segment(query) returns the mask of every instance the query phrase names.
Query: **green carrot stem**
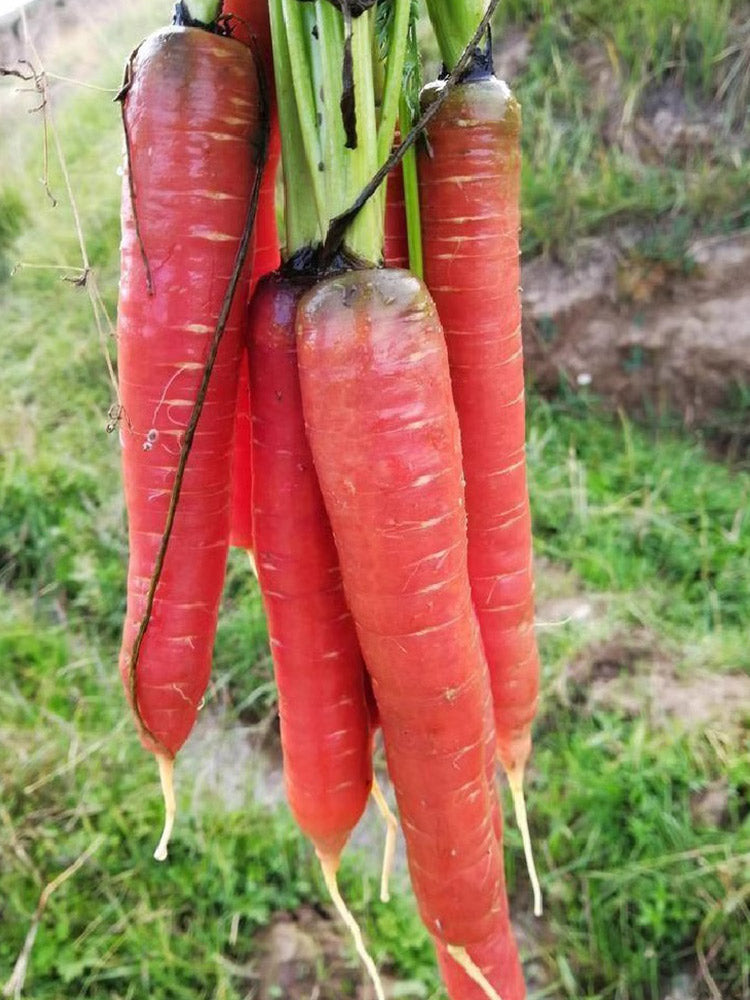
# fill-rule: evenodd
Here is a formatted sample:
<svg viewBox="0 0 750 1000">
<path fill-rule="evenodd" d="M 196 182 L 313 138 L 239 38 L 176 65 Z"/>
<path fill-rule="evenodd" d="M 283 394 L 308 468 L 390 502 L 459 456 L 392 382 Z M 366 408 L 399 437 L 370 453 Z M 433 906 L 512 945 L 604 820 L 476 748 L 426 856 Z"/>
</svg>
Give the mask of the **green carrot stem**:
<svg viewBox="0 0 750 1000">
<path fill-rule="evenodd" d="M 405 207 L 410 271 L 422 280 L 424 275 L 423 250 L 416 149 L 412 146 L 406 152 L 402 161 L 402 167 L 405 201 Z M 411 128 L 410 116 L 406 101 L 402 98 L 400 105 L 400 119 L 404 124 L 404 128 Z"/>
<path fill-rule="evenodd" d="M 317 30 L 320 54 L 321 72 L 320 84 L 316 89 L 316 95 L 319 101 L 319 114 L 318 119 L 324 153 L 324 180 L 327 208 L 330 213 L 332 204 L 345 181 L 348 169 L 345 131 L 340 106 L 342 91 L 342 81 L 341 54 L 343 50 L 343 25 L 341 17 L 327 0 L 316 0 Z"/>
<path fill-rule="evenodd" d="M 452 71 L 458 62 L 465 47 L 473 36 L 483 18 L 487 4 L 486 0 L 427 0 L 428 13 L 436 35 L 442 58 L 448 70 Z"/>
<path fill-rule="evenodd" d="M 400 96 L 402 92 L 411 5 L 411 0 L 395 0 L 392 33 L 389 48 L 378 135 L 378 168 L 385 162 L 391 151 L 398 114 Z"/>
<path fill-rule="evenodd" d="M 291 256 L 299 250 L 320 243 L 325 225 L 319 213 L 316 199 L 309 196 L 314 187 L 311 177 L 297 109 L 289 50 L 285 30 L 282 0 L 270 0 L 269 6 L 274 56 L 274 70 L 282 147 L 285 201 L 286 255 Z"/>
<path fill-rule="evenodd" d="M 223 0 L 184 0 L 184 7 L 187 11 L 191 19 L 198 21 L 206 25 L 213 25 L 221 13 Z"/>
<path fill-rule="evenodd" d="M 374 24 L 373 10 L 352 20 L 352 47 L 357 127 L 357 148 L 351 151 L 351 169 L 348 180 L 347 197 L 338 199 L 330 218 L 343 210 L 349 202 L 349 196 L 359 191 L 379 165 L 377 157 L 378 144 L 375 111 L 375 98 L 372 62 L 372 35 Z M 367 261 L 374 263 L 382 259 L 384 239 L 384 205 L 377 199 L 372 199 L 364 208 L 360 216 L 353 221 L 344 243 L 353 253 Z"/>
<path fill-rule="evenodd" d="M 327 217 L 325 193 L 319 166 L 322 161 L 322 152 L 317 125 L 317 112 L 313 86 L 311 55 L 306 42 L 303 14 L 303 5 L 297 0 L 281 0 L 293 87 L 299 124 L 312 187 L 312 193 L 323 230 Z M 297 190 L 296 197 L 307 197 L 307 192 Z"/>
</svg>

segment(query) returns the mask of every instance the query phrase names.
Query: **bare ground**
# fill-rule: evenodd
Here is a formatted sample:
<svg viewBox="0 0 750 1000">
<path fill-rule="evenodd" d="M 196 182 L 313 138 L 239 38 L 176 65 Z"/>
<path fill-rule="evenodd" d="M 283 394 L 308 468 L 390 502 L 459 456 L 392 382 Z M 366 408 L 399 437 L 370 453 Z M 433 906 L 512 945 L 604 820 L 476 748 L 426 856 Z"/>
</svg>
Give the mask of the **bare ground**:
<svg viewBox="0 0 750 1000">
<path fill-rule="evenodd" d="M 697 241 L 689 251 L 695 266 L 689 275 L 675 275 L 663 262 L 638 260 L 631 255 L 633 232 L 622 230 L 610 237 L 586 241 L 576 252 L 576 269 L 542 258 L 530 261 L 524 269 L 525 343 L 528 372 L 541 388 L 555 391 L 563 380 L 575 388 L 586 387 L 613 405 L 637 414 L 677 412 L 688 426 L 698 424 L 715 409 L 729 405 L 732 392 L 750 384 L 750 233 Z"/>
</svg>

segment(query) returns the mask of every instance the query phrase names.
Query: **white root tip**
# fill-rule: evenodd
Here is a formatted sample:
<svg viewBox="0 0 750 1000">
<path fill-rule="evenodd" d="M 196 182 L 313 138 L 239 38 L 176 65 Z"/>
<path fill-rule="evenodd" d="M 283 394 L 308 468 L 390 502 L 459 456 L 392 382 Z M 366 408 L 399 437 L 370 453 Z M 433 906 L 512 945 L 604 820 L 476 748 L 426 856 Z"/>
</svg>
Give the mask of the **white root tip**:
<svg viewBox="0 0 750 1000">
<path fill-rule="evenodd" d="M 377 778 L 373 777 L 372 796 L 386 825 L 386 832 L 381 879 L 380 896 L 381 902 L 386 903 L 390 901 L 389 883 L 394 864 L 398 827 L 398 821 L 387 802 Z"/>
<path fill-rule="evenodd" d="M 252 574 L 254 575 L 257 580 L 258 577 L 257 565 L 254 554 L 252 550 L 248 548 L 247 552 L 250 566 Z"/>
<path fill-rule="evenodd" d="M 168 847 L 174 825 L 176 814 L 176 802 L 174 786 L 174 760 L 164 755 L 159 754 L 157 760 L 165 809 L 165 820 L 162 834 L 153 856 L 158 861 L 165 861 L 168 856 Z"/>
<path fill-rule="evenodd" d="M 485 994 L 491 1000 L 503 1000 L 500 996 L 488 981 L 480 969 L 473 961 L 464 947 L 460 947 L 447 944 L 446 949 L 451 958 L 460 966 L 467 975 Z"/>
<path fill-rule="evenodd" d="M 352 935 L 357 953 L 366 968 L 375 989 L 377 1000 L 385 1000 L 383 988 L 378 971 L 373 960 L 366 949 L 359 926 L 343 900 L 338 887 L 336 875 L 339 859 L 318 855 L 325 883 L 338 914 Z"/>
<path fill-rule="evenodd" d="M 522 768 L 506 773 L 513 801 L 516 820 L 522 839 L 527 869 L 533 892 L 534 905 L 533 910 L 535 917 L 540 917 L 543 911 L 542 894 L 534 859 L 523 786 L 524 773 Z"/>
</svg>

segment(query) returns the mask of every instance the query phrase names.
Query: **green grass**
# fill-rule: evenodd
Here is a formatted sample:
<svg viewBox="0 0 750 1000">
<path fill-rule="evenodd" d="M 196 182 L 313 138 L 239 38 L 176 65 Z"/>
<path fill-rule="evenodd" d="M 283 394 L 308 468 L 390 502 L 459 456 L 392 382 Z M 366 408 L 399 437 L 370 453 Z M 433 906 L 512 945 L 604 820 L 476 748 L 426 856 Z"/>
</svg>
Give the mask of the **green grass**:
<svg viewBox="0 0 750 1000">
<path fill-rule="evenodd" d="M 538 550 L 552 560 L 567 562 L 591 588 L 608 591 L 650 591 L 651 620 L 679 630 L 745 629 L 750 601 L 750 537 L 746 514 L 750 487 L 750 474 L 707 461 L 702 444 L 667 434 L 646 433 L 622 417 L 619 422 L 598 420 L 593 407 L 582 400 L 572 407 L 533 399 L 529 448 L 532 476 L 532 494 Z"/>
<path fill-rule="evenodd" d="M 738 127 L 736 104 L 746 102 L 748 46 L 746 40 L 735 41 L 734 20 L 747 19 L 747 3 L 707 0 L 687 6 L 678 0 L 642 0 L 624 4 L 606 0 L 575 0 L 561 13 L 559 5 L 543 0 L 512 0 L 501 5 L 496 32 L 498 39 L 509 25 L 522 25 L 531 38 L 528 63 L 513 84 L 524 108 L 524 252 L 547 250 L 570 261 L 573 240 L 617 223 L 633 220 L 648 230 L 680 231 L 687 246 L 687 234 L 721 232 L 748 225 L 750 207 L 747 197 L 749 176 L 746 158 L 737 158 L 737 130 L 730 142 L 731 126 Z M 636 139 L 632 127 L 647 95 L 666 83 L 683 92 L 688 110 L 712 110 L 709 146 L 688 152 L 686 162 L 675 156 L 653 162 L 632 152 Z M 593 53 L 611 78 L 600 93 L 585 68 Z"/>
<path fill-rule="evenodd" d="M 509 0 L 501 5 L 499 15 L 500 23 L 534 22 L 551 42 L 559 39 L 576 40 L 587 37 L 610 43 L 613 55 L 622 67 L 624 75 L 632 80 L 660 79 L 669 74 L 677 74 L 693 93 L 712 93 L 716 88 L 720 65 L 727 56 L 732 16 L 747 13 L 747 5 L 741 0 L 697 0 L 689 8 L 679 0 L 632 0 L 626 6 L 614 0 L 573 0 L 566 5 L 563 14 L 553 0 Z"/>
<path fill-rule="evenodd" d="M 257 960 L 258 936 L 275 913 L 326 898 L 311 852 L 282 810 L 267 813 L 249 801 L 235 810 L 214 799 L 193 803 L 191 774 L 178 770 L 181 812 L 170 864 L 158 867 L 149 859 L 162 816 L 152 758 L 141 752 L 125 709 L 115 665 L 124 600 L 125 522 L 118 484 L 118 437 L 105 431 L 112 394 L 86 291 L 61 280 L 61 271 L 23 267 L 0 287 L 0 395 L 0 821 L 0 980 L 7 975 L 21 945 L 42 887 L 100 837 L 93 859 L 50 898 L 32 955 L 26 993 L 35 997 L 239 998 L 251 988 L 238 970 Z M 579 397 L 549 403 L 531 395 L 529 450 L 541 596 L 556 596 L 562 571 L 568 592 L 589 595 L 602 609 L 591 619 L 541 630 L 546 686 L 529 784 L 531 812 L 547 906 L 533 957 L 556 996 L 658 1000 L 674 973 L 695 968 L 698 941 L 711 957 L 711 972 L 726 997 L 747 998 L 750 864 L 750 771 L 741 729 L 671 720 L 662 727 L 613 707 L 589 708 L 583 691 L 564 697 L 565 669 L 601 642 L 637 631 L 668 651 L 677 673 L 750 671 L 748 647 L 750 537 L 746 515 L 750 475 L 710 459 L 699 441 L 603 416 L 592 401 Z M 584 130 L 583 82 L 568 57 L 588 18 L 624 18 L 617 44 L 628 77 L 639 72 L 629 5 L 575 3 L 554 23 L 555 7 L 511 2 L 508 16 L 534 19 L 532 61 L 522 82 L 531 147 L 525 187 L 533 244 L 541 247 L 544 212 L 554 241 L 589 230 L 617 213 L 660 212 L 677 191 L 687 212 L 730 213 L 746 175 L 731 179 L 720 162 L 707 166 L 698 198 L 700 170 L 627 176 L 631 166 L 612 151 L 602 158 L 596 127 Z M 120 137 L 116 110 L 102 93 L 82 92 L 64 102 L 58 121 L 92 257 L 110 310 L 116 299 Z M 227 726 L 253 722 L 273 709 L 273 692 L 259 600 L 242 555 L 235 552 L 230 562 L 207 712 L 221 709 Z M 51 170 L 50 186 L 61 202 L 53 209 L 39 184 L 39 119 L 22 120 L 30 152 L 3 180 L 6 260 L 74 267 L 81 263 L 58 169 Z M 438 989 L 431 949 L 408 896 L 380 905 L 373 860 L 349 855 L 341 879 L 378 958 L 403 982 L 403 996 L 429 996 Z M 687 49 L 690 34 L 680 6 L 668 46 L 655 44 L 660 20 L 643 9 L 652 72 Z M 720 825 L 704 824 L 690 807 L 694 797 L 720 777 L 727 785 L 727 816 Z M 507 861 L 514 911 L 527 912 L 528 892 L 517 832 L 509 823 Z M 97 82 L 114 85 L 119 73 L 113 59 L 97 63 Z M 715 84 L 701 72 L 685 83 L 698 95 Z M 714 25 L 694 24 L 706 53 Z M 656 243 L 654 253 L 671 254 L 673 245 Z"/>
</svg>

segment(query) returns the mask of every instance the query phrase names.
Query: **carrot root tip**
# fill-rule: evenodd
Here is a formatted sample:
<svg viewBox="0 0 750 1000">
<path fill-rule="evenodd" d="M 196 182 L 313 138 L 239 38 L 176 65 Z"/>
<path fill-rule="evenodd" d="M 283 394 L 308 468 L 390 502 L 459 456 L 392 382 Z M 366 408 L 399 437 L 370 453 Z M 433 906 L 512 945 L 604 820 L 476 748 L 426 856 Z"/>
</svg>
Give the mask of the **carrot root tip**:
<svg viewBox="0 0 750 1000">
<path fill-rule="evenodd" d="M 168 847 L 174 825 L 176 814 L 176 802 L 174 786 L 174 760 L 164 755 L 159 754 L 157 760 L 165 809 L 165 820 L 162 834 L 153 856 L 158 861 L 165 861 L 168 856 Z"/>
<path fill-rule="evenodd" d="M 479 967 L 475 964 L 469 955 L 465 947 L 460 947 L 447 944 L 446 949 L 451 958 L 461 967 L 466 974 L 485 994 L 491 1000 L 503 1000 L 486 978 Z"/>
<path fill-rule="evenodd" d="M 257 580 L 258 574 L 257 566 L 254 554 L 252 550 L 248 548 L 247 552 L 250 566 L 252 574 L 254 575 Z"/>
<path fill-rule="evenodd" d="M 507 772 L 507 776 L 513 801 L 516 820 L 522 838 L 526 864 L 532 888 L 534 903 L 533 910 L 535 917 L 540 917 L 543 912 L 543 905 L 541 888 L 536 869 L 530 832 L 523 785 L 524 773 L 522 768 L 517 768 Z"/>
<path fill-rule="evenodd" d="M 325 883 L 338 914 L 352 935 L 356 950 L 368 973 L 375 989 L 377 1000 L 385 1000 L 383 988 L 377 968 L 364 943 L 361 931 L 356 920 L 347 907 L 340 893 L 337 882 L 338 858 L 318 854 Z"/>
<path fill-rule="evenodd" d="M 387 904 L 390 900 L 389 884 L 394 864 L 398 827 L 398 820 L 390 808 L 386 800 L 381 787 L 376 777 L 373 777 L 372 794 L 383 819 L 386 824 L 386 836 L 384 848 L 380 893 L 380 901 Z"/>
</svg>

